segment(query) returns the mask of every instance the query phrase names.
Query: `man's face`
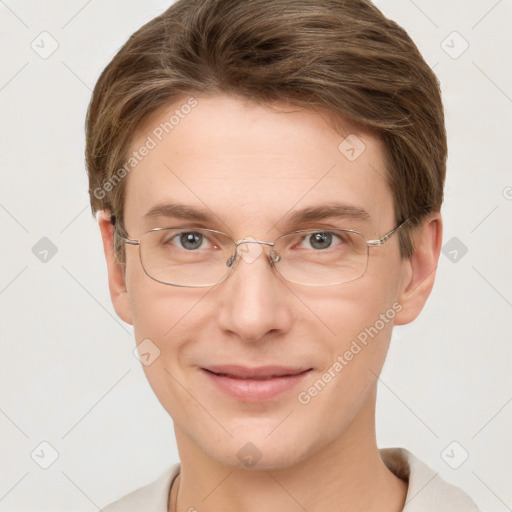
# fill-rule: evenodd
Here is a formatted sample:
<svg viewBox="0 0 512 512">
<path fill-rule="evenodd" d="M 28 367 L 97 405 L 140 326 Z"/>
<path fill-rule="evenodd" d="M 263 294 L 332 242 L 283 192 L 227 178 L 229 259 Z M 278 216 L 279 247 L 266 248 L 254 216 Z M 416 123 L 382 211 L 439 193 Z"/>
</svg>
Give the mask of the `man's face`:
<svg viewBox="0 0 512 512">
<path fill-rule="evenodd" d="M 395 234 L 383 247 L 371 248 L 367 272 L 360 279 L 334 286 L 306 286 L 287 282 L 272 270 L 267 256 L 270 247 L 261 245 L 261 255 L 253 261 L 239 258 L 233 273 L 221 284 L 205 288 L 177 287 L 158 283 L 143 272 L 137 246 L 126 245 L 126 286 L 125 305 L 116 307 L 126 321 L 133 323 L 137 345 L 148 338 L 160 351 L 160 356 L 143 369 L 157 397 L 174 421 L 178 441 L 199 449 L 221 463 L 242 466 L 246 454 L 259 458 L 258 467 L 276 468 L 290 466 L 328 446 L 344 433 L 348 437 L 362 435 L 354 424 L 370 426 L 375 385 L 386 355 L 406 264 L 400 260 L 398 238 Z M 385 172 L 383 146 L 377 139 L 357 133 L 366 148 L 354 161 L 352 152 L 341 135 L 336 134 L 321 115 L 289 107 L 279 112 L 221 96 L 197 98 L 197 106 L 159 141 L 153 132 L 181 106 L 179 102 L 153 116 L 132 141 L 131 152 L 146 144 L 148 134 L 158 143 L 129 174 L 126 189 L 124 226 L 130 238 L 138 239 L 149 229 L 175 226 L 202 227 L 223 231 L 236 241 L 250 237 L 271 242 L 284 233 L 300 229 L 336 227 L 356 229 L 371 239 L 379 238 L 395 226 L 392 195 L 384 179 Z M 308 370 L 278 393 L 254 395 L 248 391 L 236 396 L 225 391 L 207 368 L 233 364 L 250 369 L 271 366 Z M 326 206 L 336 201 L 367 210 L 370 220 L 336 217 L 293 225 L 287 219 L 301 209 Z M 144 216 L 153 206 L 175 202 L 206 212 L 211 218 L 205 222 L 163 216 L 145 222 Z M 246 383 L 259 389 L 265 384 Z M 353 133 L 347 125 L 346 135 Z"/>
</svg>

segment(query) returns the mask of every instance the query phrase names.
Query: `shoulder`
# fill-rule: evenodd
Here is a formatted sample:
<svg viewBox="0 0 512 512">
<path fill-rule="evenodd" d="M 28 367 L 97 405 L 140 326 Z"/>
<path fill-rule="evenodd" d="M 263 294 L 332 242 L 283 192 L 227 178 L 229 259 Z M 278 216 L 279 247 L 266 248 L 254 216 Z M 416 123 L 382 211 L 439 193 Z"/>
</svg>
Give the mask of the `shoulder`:
<svg viewBox="0 0 512 512">
<path fill-rule="evenodd" d="M 436 472 L 406 449 L 402 448 L 384 448 L 379 450 L 383 461 L 394 474 L 408 482 L 408 489 L 403 512 L 429 512 L 433 509 L 437 512 L 480 512 L 473 500 L 463 491 L 457 487 L 447 482 Z"/>
<path fill-rule="evenodd" d="M 179 473 L 181 464 L 177 463 L 167 469 L 154 481 L 149 484 L 135 490 L 117 500 L 102 508 L 103 512 L 168 512 L 168 498 L 171 485 L 173 481 Z"/>
</svg>

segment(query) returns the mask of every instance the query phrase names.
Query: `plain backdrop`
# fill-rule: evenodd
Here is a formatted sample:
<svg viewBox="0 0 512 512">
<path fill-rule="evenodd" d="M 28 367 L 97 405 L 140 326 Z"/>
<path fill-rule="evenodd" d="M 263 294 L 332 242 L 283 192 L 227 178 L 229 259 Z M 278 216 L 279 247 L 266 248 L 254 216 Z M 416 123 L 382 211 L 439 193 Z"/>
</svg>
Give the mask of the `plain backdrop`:
<svg viewBox="0 0 512 512">
<path fill-rule="evenodd" d="M 84 1 L 0 0 L 0 142 L 0 227 L 1 231 L 0 298 L 1 343 L 0 374 L 0 511 L 93 511 L 155 478 L 178 459 L 172 421 L 157 401 L 134 354 L 133 329 L 118 319 L 111 305 L 99 230 L 89 208 L 84 160 L 84 118 L 93 87 L 101 71 L 132 32 L 172 4 L 164 0 Z M 379 0 L 376 5 L 407 30 L 442 83 L 449 143 L 449 163 L 443 212 L 445 231 L 436 284 L 424 311 L 413 324 L 395 329 L 390 352 L 379 382 L 377 425 L 379 446 L 405 446 L 444 478 L 468 492 L 482 509 L 491 512 L 512 509 L 512 396 L 510 320 L 512 316 L 512 175 L 510 161 L 512 110 L 512 1 Z"/>
</svg>

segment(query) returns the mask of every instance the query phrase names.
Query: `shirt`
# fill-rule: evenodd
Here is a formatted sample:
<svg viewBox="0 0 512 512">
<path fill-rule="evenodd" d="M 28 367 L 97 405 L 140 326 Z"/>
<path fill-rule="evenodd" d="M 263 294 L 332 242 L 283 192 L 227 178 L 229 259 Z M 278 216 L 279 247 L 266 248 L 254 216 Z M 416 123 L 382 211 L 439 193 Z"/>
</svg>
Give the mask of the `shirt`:
<svg viewBox="0 0 512 512">
<path fill-rule="evenodd" d="M 409 483 L 403 512 L 480 512 L 476 505 L 468 495 L 460 489 L 448 483 L 429 467 L 404 448 L 383 448 L 379 450 L 382 459 L 386 465 L 395 475 Z M 171 485 L 180 472 L 180 462 L 169 468 L 159 476 L 157 480 L 128 494 L 104 508 L 103 512 L 168 512 L 168 501 Z"/>
</svg>

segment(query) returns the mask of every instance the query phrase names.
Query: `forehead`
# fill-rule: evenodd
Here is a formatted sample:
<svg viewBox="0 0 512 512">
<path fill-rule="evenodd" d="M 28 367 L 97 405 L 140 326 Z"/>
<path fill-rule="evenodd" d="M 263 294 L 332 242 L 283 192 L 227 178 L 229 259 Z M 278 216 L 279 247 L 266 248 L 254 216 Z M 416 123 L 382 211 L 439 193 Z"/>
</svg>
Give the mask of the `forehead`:
<svg viewBox="0 0 512 512">
<path fill-rule="evenodd" d="M 185 97 L 152 115 L 136 132 L 129 149 L 129 155 L 138 153 L 137 162 L 128 174 L 125 192 L 125 225 L 136 230 L 152 227 L 147 223 L 160 220 L 157 210 L 164 205 L 176 205 L 205 213 L 211 226 L 226 231 L 226 227 L 235 230 L 240 223 L 248 229 L 278 229 L 285 219 L 304 219 L 297 213 L 301 210 L 314 210 L 326 205 L 347 207 L 347 211 L 360 211 L 358 221 L 374 225 L 389 224 L 393 217 L 392 195 L 385 178 L 384 147 L 379 139 L 356 131 L 347 123 L 342 134 L 335 132 L 325 114 L 308 111 L 288 105 L 263 106 L 220 95 L 206 96 Z"/>
</svg>

